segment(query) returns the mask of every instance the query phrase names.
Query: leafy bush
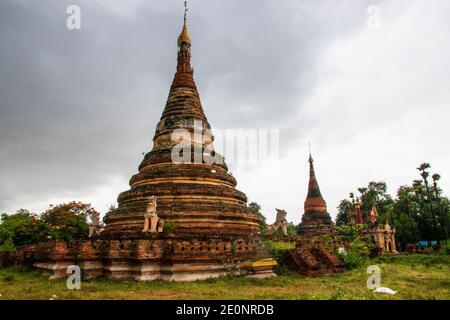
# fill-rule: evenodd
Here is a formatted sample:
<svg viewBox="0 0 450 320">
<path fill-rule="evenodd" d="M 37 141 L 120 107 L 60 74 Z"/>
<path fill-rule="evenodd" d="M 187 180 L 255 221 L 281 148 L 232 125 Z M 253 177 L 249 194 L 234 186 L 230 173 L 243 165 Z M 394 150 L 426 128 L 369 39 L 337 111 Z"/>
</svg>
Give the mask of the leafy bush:
<svg viewBox="0 0 450 320">
<path fill-rule="evenodd" d="M 347 268 L 352 269 L 364 265 L 367 261 L 370 253 L 373 248 L 372 240 L 369 236 L 363 237 L 358 236 L 351 242 L 349 246 L 346 250 L 342 252 L 338 252 L 339 256 Z"/>
<path fill-rule="evenodd" d="M 365 264 L 369 256 L 373 251 L 376 247 L 375 243 L 370 235 L 361 236 L 361 231 L 367 227 L 361 223 L 356 225 L 344 225 L 336 226 L 337 234 L 340 240 L 344 241 L 346 243 L 350 243 L 346 250 L 338 253 L 339 256 L 344 263 L 346 267 L 352 269 Z"/>
</svg>

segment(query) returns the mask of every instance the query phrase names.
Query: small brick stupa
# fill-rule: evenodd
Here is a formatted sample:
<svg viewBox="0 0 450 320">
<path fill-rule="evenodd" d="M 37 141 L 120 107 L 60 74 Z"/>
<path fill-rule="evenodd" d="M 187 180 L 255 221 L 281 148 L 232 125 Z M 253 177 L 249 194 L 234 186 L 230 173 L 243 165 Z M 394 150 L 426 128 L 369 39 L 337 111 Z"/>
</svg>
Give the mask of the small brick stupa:
<svg viewBox="0 0 450 320">
<path fill-rule="evenodd" d="M 333 231 L 333 222 L 327 210 L 326 203 L 321 194 L 319 186 L 316 177 L 313 163 L 314 161 L 310 153 L 309 159 L 310 171 L 309 185 L 307 197 L 304 203 L 304 213 L 302 217 L 302 221 L 299 227 L 299 232 L 301 235 L 316 236 L 331 234 Z"/>
<path fill-rule="evenodd" d="M 310 174 L 308 193 L 304 205 L 304 213 L 301 224 L 298 227 L 300 236 L 296 243 L 296 248 L 289 252 L 291 258 L 296 266 L 296 269 L 300 274 L 308 276 L 315 276 L 344 271 L 344 267 L 342 262 L 336 254 L 335 249 L 342 245 L 333 237 L 334 231 L 334 226 L 327 209 L 326 203 L 321 194 L 320 189 L 315 174 L 312 155 L 309 156 Z"/>
</svg>

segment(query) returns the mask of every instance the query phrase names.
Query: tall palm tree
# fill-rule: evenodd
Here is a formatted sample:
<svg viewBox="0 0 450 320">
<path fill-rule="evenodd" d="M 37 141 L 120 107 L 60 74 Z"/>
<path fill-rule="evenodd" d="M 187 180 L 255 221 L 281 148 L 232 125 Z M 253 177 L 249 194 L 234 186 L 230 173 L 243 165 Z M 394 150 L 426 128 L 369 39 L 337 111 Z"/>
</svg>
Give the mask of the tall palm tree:
<svg viewBox="0 0 450 320">
<path fill-rule="evenodd" d="M 423 198 L 424 190 L 423 184 L 422 180 L 414 180 L 413 183 L 413 187 L 414 193 L 417 199 L 419 208 L 418 217 L 418 222 L 419 238 L 422 238 L 428 240 L 429 244 L 431 245 L 431 239 L 429 230 L 429 226 L 428 222 L 426 218 L 424 202 Z"/>
<path fill-rule="evenodd" d="M 426 189 L 428 201 L 429 203 L 434 226 L 434 231 L 437 238 L 438 243 L 440 242 L 438 230 L 437 232 L 437 223 L 436 218 L 434 213 L 433 204 L 432 202 L 430 190 L 427 178 L 428 178 L 429 174 L 426 170 L 431 168 L 430 164 L 428 163 L 423 163 L 416 169 L 419 170 L 421 176 L 424 181 Z"/>
<path fill-rule="evenodd" d="M 436 200 L 438 204 L 438 212 L 439 216 L 441 219 L 441 228 L 445 237 L 446 241 L 448 239 L 447 224 L 447 219 L 443 214 L 441 208 L 439 193 L 437 182 L 442 177 L 438 174 L 436 173 L 432 175 L 433 185 Z"/>
<path fill-rule="evenodd" d="M 420 240 L 417 236 L 416 231 L 414 220 L 412 216 L 411 208 L 410 205 L 413 195 L 413 190 L 411 187 L 407 187 L 405 186 L 404 188 L 400 188 L 398 196 L 399 196 L 399 200 L 403 198 L 407 206 L 408 214 L 410 221 L 413 235 L 413 239 L 414 243 Z"/>
<path fill-rule="evenodd" d="M 363 210 L 367 210 L 366 205 L 366 193 L 368 189 L 369 188 L 362 187 L 357 189 L 360 194 L 361 201 L 361 205 L 363 209 Z"/>
</svg>

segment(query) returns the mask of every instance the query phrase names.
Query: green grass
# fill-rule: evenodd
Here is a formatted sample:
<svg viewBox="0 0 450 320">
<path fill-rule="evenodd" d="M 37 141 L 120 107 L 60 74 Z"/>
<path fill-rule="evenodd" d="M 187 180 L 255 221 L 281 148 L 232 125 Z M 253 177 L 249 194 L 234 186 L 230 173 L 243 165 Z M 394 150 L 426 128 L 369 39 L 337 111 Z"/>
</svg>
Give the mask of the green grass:
<svg viewBox="0 0 450 320">
<path fill-rule="evenodd" d="M 88 282 L 82 282 L 81 290 L 68 290 L 65 280 L 51 281 L 41 274 L 20 267 L 0 269 L 0 300 L 13 299 L 43 299 L 47 300 L 54 295 L 59 299 L 446 299 L 450 299 L 450 256 L 436 255 L 415 255 L 407 256 L 399 255 L 382 257 L 370 260 L 368 264 L 377 264 L 381 269 L 381 285 L 399 292 L 394 296 L 374 292 L 366 288 L 367 275 L 365 266 L 344 273 L 315 278 L 306 278 L 293 273 L 287 273 L 272 279 L 262 280 L 253 280 L 242 277 L 226 277 L 204 281 L 200 281 L 188 283 L 170 283 L 161 281 L 147 282 L 99 280 Z"/>
</svg>

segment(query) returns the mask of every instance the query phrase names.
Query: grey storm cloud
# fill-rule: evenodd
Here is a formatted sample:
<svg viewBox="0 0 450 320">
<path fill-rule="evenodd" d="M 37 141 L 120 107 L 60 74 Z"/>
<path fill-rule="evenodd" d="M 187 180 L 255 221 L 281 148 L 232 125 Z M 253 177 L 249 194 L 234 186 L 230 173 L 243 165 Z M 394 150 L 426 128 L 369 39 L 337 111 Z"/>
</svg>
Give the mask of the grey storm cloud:
<svg viewBox="0 0 450 320">
<path fill-rule="evenodd" d="M 118 192 L 127 188 L 127 181 L 136 170 L 143 153 L 150 149 L 155 126 L 162 112 L 176 65 L 176 40 L 182 25 L 183 1 L 128 1 L 2 0 L 0 7 L 0 211 L 11 212 L 21 207 L 39 210 L 51 201 L 76 197 L 102 204 L 114 201 Z M 190 0 L 189 30 L 193 39 L 193 62 L 195 77 L 206 113 L 213 128 L 280 128 L 280 148 L 282 157 L 312 136 L 324 147 L 335 143 L 323 136 L 326 130 L 338 139 L 344 139 L 355 131 L 330 127 L 323 128 L 322 134 L 314 135 L 314 130 L 325 125 L 319 122 L 329 113 L 329 125 L 340 119 L 337 111 L 311 107 L 328 73 L 322 70 L 323 56 L 334 42 L 351 36 L 365 28 L 367 7 L 373 3 L 390 8 L 390 1 L 336 1 L 288 0 L 214 1 Z M 81 30 L 66 29 L 67 7 L 74 4 L 81 7 Z M 107 187 L 113 178 L 120 181 L 117 189 L 111 189 L 107 199 L 97 200 L 95 195 L 99 188 Z M 300 212 L 306 181 L 301 181 L 305 185 L 294 192 L 290 207 Z M 244 176 L 240 188 L 254 199 L 264 194 L 248 188 L 255 188 Z M 350 112 L 342 100 L 337 99 L 336 109 L 343 108 L 343 112 Z M 334 203 L 342 193 L 332 195 Z M 280 177 L 273 185 L 284 183 Z M 266 203 L 269 211 L 273 203 Z"/>
</svg>

